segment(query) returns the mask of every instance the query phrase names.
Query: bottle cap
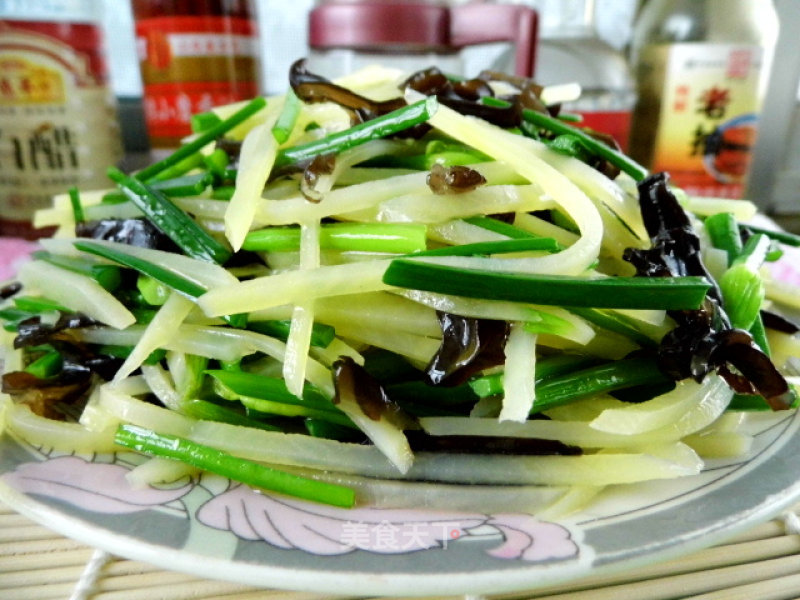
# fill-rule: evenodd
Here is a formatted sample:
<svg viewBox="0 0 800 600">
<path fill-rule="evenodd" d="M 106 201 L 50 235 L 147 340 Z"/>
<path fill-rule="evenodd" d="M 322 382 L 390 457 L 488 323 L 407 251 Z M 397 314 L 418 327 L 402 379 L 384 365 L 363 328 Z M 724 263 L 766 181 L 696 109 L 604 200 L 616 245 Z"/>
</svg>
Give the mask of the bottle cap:
<svg viewBox="0 0 800 600">
<path fill-rule="evenodd" d="M 457 50 L 451 45 L 450 24 L 450 10 L 447 6 L 422 2 L 384 2 L 368 0 L 356 3 L 344 2 L 325 3 L 313 9 L 309 16 L 309 47 L 319 50 L 338 48 L 388 51 L 399 50 L 406 52 L 444 52 Z"/>
</svg>

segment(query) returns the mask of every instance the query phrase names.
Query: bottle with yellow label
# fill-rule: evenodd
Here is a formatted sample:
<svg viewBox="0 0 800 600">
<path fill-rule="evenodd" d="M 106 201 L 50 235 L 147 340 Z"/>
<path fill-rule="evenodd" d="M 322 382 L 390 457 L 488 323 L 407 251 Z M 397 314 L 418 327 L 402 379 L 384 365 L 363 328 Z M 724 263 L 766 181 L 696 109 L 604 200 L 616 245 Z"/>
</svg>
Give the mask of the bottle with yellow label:
<svg viewBox="0 0 800 600">
<path fill-rule="evenodd" d="M 771 0 L 646 0 L 638 12 L 631 43 L 631 58 L 637 83 L 638 98 L 632 121 L 629 153 L 652 171 L 668 171 L 674 183 L 693 195 L 740 198 L 743 192 L 757 132 L 758 116 L 766 89 L 770 65 L 778 31 L 778 17 Z"/>
<path fill-rule="evenodd" d="M 49 206 L 53 195 L 63 193 L 72 186 L 87 189 L 108 186 L 105 168 L 122 157 L 122 147 L 114 97 L 109 83 L 105 60 L 99 10 L 100 4 L 91 0 L 51 0 L 47 2 L 19 2 L 0 0 L 0 235 L 35 238 L 48 232 L 32 228 L 34 210 Z"/>
</svg>

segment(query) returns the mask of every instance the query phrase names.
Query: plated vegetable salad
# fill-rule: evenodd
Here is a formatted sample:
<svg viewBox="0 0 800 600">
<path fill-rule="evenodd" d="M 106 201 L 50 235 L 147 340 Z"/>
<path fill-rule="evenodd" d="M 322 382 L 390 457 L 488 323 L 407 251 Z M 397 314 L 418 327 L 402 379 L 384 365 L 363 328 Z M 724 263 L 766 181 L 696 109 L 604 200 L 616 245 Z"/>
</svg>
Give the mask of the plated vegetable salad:
<svg viewBox="0 0 800 600">
<path fill-rule="evenodd" d="M 4 358 L 2 421 L 7 432 L 30 443 L 66 452 L 134 451 L 153 457 L 130 472 L 133 484 L 163 483 L 204 469 L 262 488 L 341 507 L 358 503 L 444 505 L 455 489 L 468 496 L 502 488 L 528 497 L 532 509 L 569 512 L 606 486 L 698 474 L 708 458 L 746 456 L 751 440 L 739 427 L 752 411 L 795 409 L 799 331 L 784 309 L 800 309 L 799 291 L 771 278 L 764 266 L 800 239 L 747 225 L 756 212 L 751 202 L 692 198 L 621 154 L 613 141 L 559 111 L 558 90 L 490 71 L 470 80 L 452 80 L 434 68 L 408 75 L 375 66 L 333 83 L 306 70 L 301 60 L 291 68 L 289 94 L 214 109 L 193 119 L 195 133 L 172 155 L 131 175 L 109 168 L 109 190 L 71 190 L 37 215 L 37 225 L 59 227 L 1 292 Z"/>
</svg>

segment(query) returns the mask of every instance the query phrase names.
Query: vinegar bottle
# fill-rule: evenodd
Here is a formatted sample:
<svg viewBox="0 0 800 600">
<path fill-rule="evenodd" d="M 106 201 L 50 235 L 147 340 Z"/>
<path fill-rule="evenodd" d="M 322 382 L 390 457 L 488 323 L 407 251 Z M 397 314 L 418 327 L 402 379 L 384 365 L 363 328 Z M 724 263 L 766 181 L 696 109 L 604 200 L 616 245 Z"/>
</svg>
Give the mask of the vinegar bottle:
<svg viewBox="0 0 800 600">
<path fill-rule="evenodd" d="M 634 27 L 631 45 L 631 58 L 637 83 L 638 99 L 633 115 L 629 154 L 651 170 L 669 172 L 673 183 L 692 195 L 740 198 L 744 190 L 757 131 L 758 115 L 763 100 L 778 30 L 778 17 L 771 0 L 647 0 L 640 8 Z"/>
<path fill-rule="evenodd" d="M 98 3 L 87 0 L 53 0 L 46 2 L 0 2 L 0 235 L 32 239 L 51 234 L 53 229 L 34 229 L 33 217 L 36 210 L 51 206 L 52 196 L 66 192 L 71 187 L 91 189 L 108 186 L 105 168 L 122 158 L 122 145 L 114 95 L 109 82 Z"/>
</svg>

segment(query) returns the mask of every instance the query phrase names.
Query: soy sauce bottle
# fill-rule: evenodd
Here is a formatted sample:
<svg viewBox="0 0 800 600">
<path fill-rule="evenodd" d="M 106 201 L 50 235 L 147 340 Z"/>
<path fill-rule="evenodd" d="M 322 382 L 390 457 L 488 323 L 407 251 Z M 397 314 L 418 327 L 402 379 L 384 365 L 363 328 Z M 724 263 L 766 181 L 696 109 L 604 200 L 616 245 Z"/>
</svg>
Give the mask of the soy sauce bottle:
<svg viewBox="0 0 800 600">
<path fill-rule="evenodd" d="M 630 141 L 630 155 L 654 171 L 668 171 L 674 183 L 693 195 L 740 198 L 744 190 L 758 127 L 758 115 L 763 101 L 778 31 L 778 17 L 771 0 L 647 0 L 640 8 L 634 27 L 631 46 L 631 59 L 637 84 L 638 100 L 634 110 Z"/>
</svg>

